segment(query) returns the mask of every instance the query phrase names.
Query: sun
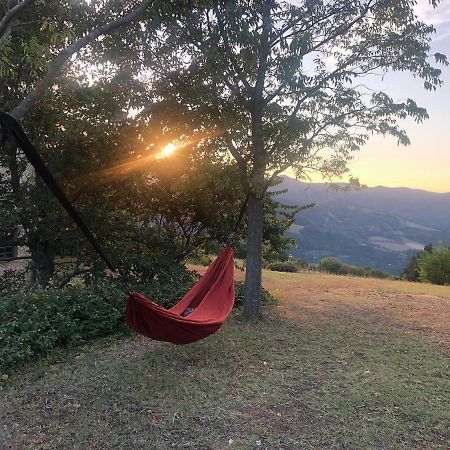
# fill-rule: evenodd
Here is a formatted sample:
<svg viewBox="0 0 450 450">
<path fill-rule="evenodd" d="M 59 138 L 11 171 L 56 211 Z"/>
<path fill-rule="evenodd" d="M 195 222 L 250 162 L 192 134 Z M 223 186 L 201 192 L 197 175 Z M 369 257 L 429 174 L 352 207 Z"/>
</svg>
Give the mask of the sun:
<svg viewBox="0 0 450 450">
<path fill-rule="evenodd" d="M 156 159 L 160 159 L 168 157 L 173 154 L 177 147 L 173 143 L 169 143 L 163 148 L 161 152 L 160 152 L 156 155 Z"/>
</svg>

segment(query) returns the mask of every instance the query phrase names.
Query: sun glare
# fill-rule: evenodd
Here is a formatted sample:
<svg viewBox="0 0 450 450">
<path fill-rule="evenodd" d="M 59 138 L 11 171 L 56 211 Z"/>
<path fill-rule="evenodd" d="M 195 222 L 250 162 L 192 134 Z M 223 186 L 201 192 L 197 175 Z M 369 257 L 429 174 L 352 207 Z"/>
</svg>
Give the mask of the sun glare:
<svg viewBox="0 0 450 450">
<path fill-rule="evenodd" d="M 166 145 L 161 152 L 156 155 L 156 159 L 160 159 L 168 157 L 173 154 L 176 149 L 176 146 L 172 143 L 170 143 Z"/>
</svg>

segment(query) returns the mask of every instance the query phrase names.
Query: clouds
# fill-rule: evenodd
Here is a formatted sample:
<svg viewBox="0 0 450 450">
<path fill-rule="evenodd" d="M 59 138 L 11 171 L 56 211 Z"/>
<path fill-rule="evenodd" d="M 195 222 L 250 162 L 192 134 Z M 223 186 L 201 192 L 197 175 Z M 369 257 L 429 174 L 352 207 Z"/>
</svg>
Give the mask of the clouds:
<svg viewBox="0 0 450 450">
<path fill-rule="evenodd" d="M 427 0 L 419 0 L 419 1 L 415 8 L 419 19 L 428 24 L 434 25 L 436 29 L 436 33 L 432 39 L 434 43 L 438 43 L 450 38 L 450 0 L 443 0 L 436 9 L 431 6 Z"/>
<path fill-rule="evenodd" d="M 431 6 L 428 0 L 418 0 L 416 5 L 414 8 L 419 19 L 425 23 L 434 25 L 436 29 L 436 33 L 433 37 L 433 42 L 439 42 L 450 38 L 450 0 L 442 0 L 436 9 Z M 286 2 L 297 6 L 303 3 L 302 0 L 285 0 Z"/>
<path fill-rule="evenodd" d="M 450 29 L 450 1 L 446 0 L 442 1 L 436 9 L 431 6 L 427 0 L 419 0 L 419 1 L 415 8 L 417 14 L 419 19 L 429 24 L 433 24 L 435 27 L 444 28 Z"/>
</svg>

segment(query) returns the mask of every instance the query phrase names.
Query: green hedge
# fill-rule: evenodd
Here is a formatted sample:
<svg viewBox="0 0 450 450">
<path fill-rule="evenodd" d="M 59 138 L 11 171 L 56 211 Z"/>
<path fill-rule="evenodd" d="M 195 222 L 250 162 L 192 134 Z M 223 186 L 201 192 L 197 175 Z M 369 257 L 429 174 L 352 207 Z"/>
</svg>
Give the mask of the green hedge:
<svg viewBox="0 0 450 450">
<path fill-rule="evenodd" d="M 298 270 L 297 266 L 291 263 L 285 262 L 276 262 L 278 263 L 273 263 L 268 266 L 269 270 L 273 271 L 284 272 L 289 272 L 293 273 L 298 272 Z"/>
<path fill-rule="evenodd" d="M 361 267 L 348 264 L 336 259 L 331 257 L 327 257 L 322 259 L 318 265 L 318 269 L 323 272 L 341 275 L 350 275 L 362 277 L 380 278 L 382 279 L 395 278 L 392 274 L 368 267 Z"/>
</svg>

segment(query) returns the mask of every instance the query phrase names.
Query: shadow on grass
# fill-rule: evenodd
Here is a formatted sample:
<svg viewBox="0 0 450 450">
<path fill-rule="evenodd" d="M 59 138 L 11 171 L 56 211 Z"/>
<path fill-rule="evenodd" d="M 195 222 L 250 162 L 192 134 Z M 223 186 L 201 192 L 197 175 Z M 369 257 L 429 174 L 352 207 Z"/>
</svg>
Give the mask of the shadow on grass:
<svg viewBox="0 0 450 450">
<path fill-rule="evenodd" d="M 311 320 L 308 326 L 302 327 L 294 320 L 281 317 L 275 309 L 266 310 L 265 319 L 253 325 L 242 324 L 233 316 L 219 333 L 202 342 L 182 347 L 153 342 L 137 337 L 122 340 L 108 346 L 97 345 L 76 359 L 50 367 L 42 377 L 27 376 L 9 388 L 4 397 L 4 420 L 8 442 L 14 448 L 149 448 L 153 449 L 178 448 L 212 449 L 233 448 L 384 448 L 444 448 L 448 442 L 450 393 L 448 387 L 448 360 L 430 342 L 410 335 L 384 321 L 333 316 L 326 320 Z"/>
</svg>

